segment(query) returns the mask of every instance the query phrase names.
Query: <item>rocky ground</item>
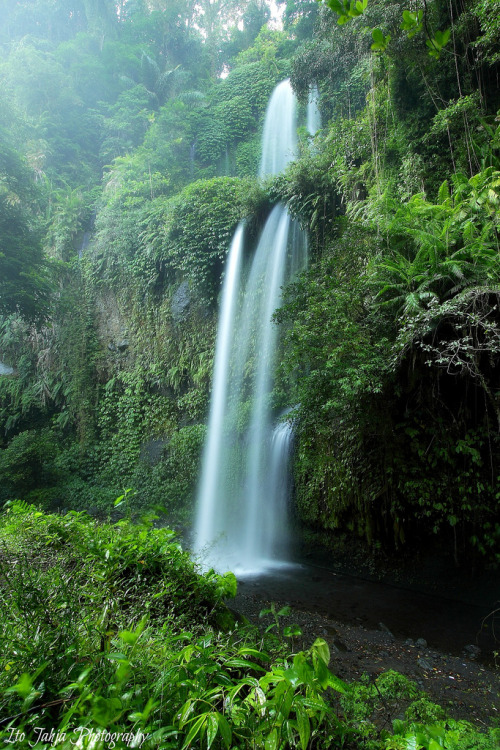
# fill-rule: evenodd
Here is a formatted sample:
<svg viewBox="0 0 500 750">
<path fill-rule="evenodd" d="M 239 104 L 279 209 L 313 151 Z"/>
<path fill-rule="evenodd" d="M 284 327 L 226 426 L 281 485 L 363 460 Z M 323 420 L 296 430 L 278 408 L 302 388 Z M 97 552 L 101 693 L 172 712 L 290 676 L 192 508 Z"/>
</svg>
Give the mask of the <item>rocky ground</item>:
<svg viewBox="0 0 500 750">
<path fill-rule="evenodd" d="M 500 660 L 496 655 L 494 638 L 481 639 L 477 631 L 482 621 L 481 610 L 476 606 L 418 592 L 378 583 L 363 581 L 326 571 L 304 569 L 262 578 L 244 579 L 239 582 L 239 593 L 233 605 L 235 610 L 264 627 L 273 621 L 270 615 L 259 618 L 259 613 L 273 602 L 277 612 L 286 605 L 293 607 L 290 616 L 279 618 L 280 628 L 297 623 L 303 634 L 293 642 L 293 650 L 308 648 L 318 636 L 328 641 L 332 656 L 330 669 L 345 681 L 359 680 L 364 674 L 373 679 L 386 670 L 396 670 L 415 682 L 430 695 L 431 700 L 442 705 L 453 718 L 465 718 L 481 726 L 491 726 L 500 721 Z M 328 588 L 328 576 L 334 576 L 334 584 Z"/>
</svg>

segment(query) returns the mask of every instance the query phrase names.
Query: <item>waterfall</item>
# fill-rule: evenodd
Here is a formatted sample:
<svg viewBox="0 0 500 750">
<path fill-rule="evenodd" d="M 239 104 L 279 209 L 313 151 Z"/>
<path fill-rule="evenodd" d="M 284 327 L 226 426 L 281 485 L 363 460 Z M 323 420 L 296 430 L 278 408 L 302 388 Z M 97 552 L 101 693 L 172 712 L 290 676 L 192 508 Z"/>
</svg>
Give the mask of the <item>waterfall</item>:
<svg viewBox="0 0 500 750">
<path fill-rule="evenodd" d="M 273 210 L 267 222 L 258 245 L 252 269 L 265 265 L 264 276 L 252 273 L 246 291 L 246 298 L 255 300 L 259 292 L 257 285 L 261 287 L 260 304 L 254 307 L 253 313 L 257 329 L 256 369 L 253 387 L 247 458 L 246 476 L 243 485 L 245 491 L 242 499 L 244 511 L 243 524 L 245 532 L 239 548 L 243 566 L 248 567 L 266 558 L 270 551 L 264 548 L 264 542 L 262 510 L 275 499 L 267 496 L 264 479 L 268 470 L 268 441 L 272 429 L 270 408 L 268 401 L 272 385 L 278 329 L 272 321 L 272 313 L 280 305 L 290 224 L 290 218 L 284 206 L 278 204 Z M 270 529 L 271 536 L 275 529 Z"/>
<path fill-rule="evenodd" d="M 304 232 L 291 219 L 285 207 L 279 203 L 272 210 L 263 229 L 246 278 L 239 272 L 243 250 L 243 227 L 238 227 L 229 252 L 223 289 L 217 339 L 210 414 L 198 494 L 198 506 L 194 534 L 194 549 L 205 566 L 210 565 L 221 571 L 231 569 L 240 573 L 259 571 L 283 559 L 287 545 L 288 460 L 291 429 L 285 422 L 273 428 L 275 421 L 270 399 L 273 386 L 278 340 L 278 328 L 272 321 L 272 315 L 281 302 L 282 288 L 305 263 L 307 248 Z M 289 80 L 277 86 L 269 102 L 264 129 L 260 177 L 266 177 L 281 172 L 296 155 L 296 102 Z"/>
<path fill-rule="evenodd" d="M 202 501 L 198 505 L 195 533 L 198 548 L 202 549 L 219 535 L 217 500 L 219 496 L 224 454 L 227 449 L 224 439 L 224 423 L 226 411 L 228 382 L 231 350 L 235 335 L 234 324 L 235 308 L 238 296 L 244 237 L 244 229 L 241 223 L 237 229 L 230 248 L 223 287 L 215 356 L 210 412 L 207 435 L 204 450 L 200 488 Z"/>
<path fill-rule="evenodd" d="M 286 559 L 289 550 L 288 507 L 292 484 L 289 463 L 293 435 L 293 431 L 289 422 L 279 422 L 273 430 L 270 449 L 269 471 L 267 483 L 267 495 L 273 498 L 273 502 L 266 505 L 265 510 L 265 517 L 263 525 L 264 533 L 263 546 L 266 552 L 266 557 L 270 558 L 273 552 L 278 555 L 280 559 Z"/>
<path fill-rule="evenodd" d="M 91 236 L 91 232 L 89 231 L 85 231 L 83 235 L 82 241 L 79 248 L 78 252 L 78 256 L 81 260 L 83 254 L 89 245 L 90 244 Z"/>
<path fill-rule="evenodd" d="M 279 174 L 284 171 L 286 167 L 296 156 L 297 143 L 296 130 L 296 99 L 289 78 L 279 84 L 275 89 L 270 99 L 266 113 L 262 143 L 262 153 L 259 174 L 261 179 Z"/>
<path fill-rule="evenodd" d="M 316 83 L 310 86 L 308 99 L 307 112 L 307 127 L 308 133 L 312 136 L 314 136 L 321 126 L 321 116 L 318 105 L 319 103 L 319 92 Z"/>
</svg>

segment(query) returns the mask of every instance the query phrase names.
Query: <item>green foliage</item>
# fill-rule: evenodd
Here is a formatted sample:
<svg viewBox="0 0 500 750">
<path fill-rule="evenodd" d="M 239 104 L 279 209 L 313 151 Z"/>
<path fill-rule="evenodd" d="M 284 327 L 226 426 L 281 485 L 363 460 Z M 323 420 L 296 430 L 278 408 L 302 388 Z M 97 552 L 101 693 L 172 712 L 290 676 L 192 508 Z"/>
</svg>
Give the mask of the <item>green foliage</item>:
<svg viewBox="0 0 500 750">
<path fill-rule="evenodd" d="M 40 432 L 30 430 L 17 434 L 5 449 L 0 452 L 0 475 L 2 479 L 2 483 L 0 499 L 4 500 L 27 495 L 31 491 L 54 483 L 54 460 L 57 448 L 53 435 L 47 430 Z"/>
<path fill-rule="evenodd" d="M 161 484 L 165 502 L 185 511 L 189 508 L 195 493 L 201 458 L 202 450 L 206 433 L 205 425 L 193 425 L 183 427 L 173 434 L 166 448 L 166 460 L 160 464 L 156 473 L 156 481 L 163 479 Z"/>
<path fill-rule="evenodd" d="M 497 561 L 497 495 L 486 466 L 497 449 L 498 389 L 497 313 L 498 189 L 496 133 L 493 118 L 498 104 L 495 94 L 487 105 L 459 56 L 483 44 L 473 41 L 478 30 L 465 19 L 447 18 L 444 9 L 403 10 L 398 6 L 356 8 L 342 3 L 334 8 L 341 19 L 323 11 L 313 40 L 302 45 L 294 57 L 292 81 L 303 100 L 313 82 L 320 86 L 323 119 L 333 116 L 324 133 L 273 188 L 312 233 L 312 247 L 317 259 L 308 275 L 290 292 L 278 319 L 289 324 L 283 365 L 297 408 L 298 443 L 295 458 L 297 505 L 301 518 L 317 527 L 342 528 L 397 547 L 435 531 L 458 559 L 465 548 L 472 557 L 478 549 L 492 562 Z M 490 91 L 488 67 L 477 59 L 477 65 Z M 388 54 L 370 58 L 371 43 Z M 347 213 L 347 229 L 334 218 Z M 439 68 L 428 58 L 441 52 Z M 449 32 L 434 31 L 453 22 Z M 396 477 L 406 476 L 404 489 Z M 489 106 L 488 120 L 480 113 Z M 417 35 L 424 31 L 428 44 Z"/>
<path fill-rule="evenodd" d="M 105 133 L 100 151 L 100 155 L 104 163 L 108 164 L 116 157 L 128 152 L 142 143 L 149 124 L 153 105 L 153 96 L 144 85 L 138 84 L 120 94 L 116 102 L 108 108 L 103 125 Z"/>
<path fill-rule="evenodd" d="M 328 671 L 329 653 L 325 642 L 318 639 L 309 651 L 268 669 L 269 655 L 252 643 L 253 631 L 237 633 L 229 639 L 206 628 L 225 612 L 221 599 L 235 593 L 235 576 L 196 575 L 192 564 L 166 529 L 154 530 L 146 525 L 135 528 L 123 521 L 113 526 L 98 526 L 83 515 L 72 513 L 63 517 L 45 516 L 22 505 L 13 505 L 3 517 L 1 534 L 4 545 L 2 597 L 10 615 L 1 624 L 7 667 L 2 674 L 2 712 L 20 713 L 6 729 L 25 728 L 25 719 L 37 718 L 37 727 L 53 723 L 72 740 L 80 726 L 153 734 L 153 743 L 168 732 L 178 748 L 205 736 L 212 742 L 219 732 L 223 745 L 230 746 L 232 737 L 245 747 L 257 740 L 262 746 L 269 736 L 287 737 L 292 746 L 307 747 L 310 737 L 338 723 L 327 715 L 328 705 L 321 694 L 328 686 L 343 693 L 347 687 Z M 19 631 L 24 633 L 24 648 L 16 646 Z M 59 707 L 55 714 L 42 708 L 48 703 Z M 165 624 L 153 624 L 160 614 Z M 52 702 L 62 692 L 66 700 Z M 78 557 L 77 568 L 71 562 Z"/>
<path fill-rule="evenodd" d="M 40 226 L 36 216 L 36 205 L 39 195 L 31 182 L 30 173 L 25 161 L 12 145 L 12 141 L 4 124 L 0 124 L 0 313 L 6 314 L 18 311 L 28 319 L 47 317 L 52 286 L 50 279 L 50 267 L 43 255 L 41 240 Z"/>
<path fill-rule="evenodd" d="M 11 504 L 0 518 L 1 562 L 3 618 L 0 625 L 5 665 L 0 675 L 0 702 L 3 718 L 1 737 L 22 747 L 39 742 L 52 730 L 64 750 L 79 742 L 84 747 L 110 737 L 117 748 L 129 747 L 131 740 L 148 749 L 163 745 L 180 750 L 194 745 L 218 748 L 311 748 L 366 747 L 375 750 L 408 748 L 407 738 L 419 749 L 434 750 L 433 740 L 441 747 L 488 750 L 497 733 L 481 734 L 472 725 L 443 717 L 442 709 L 431 704 L 412 682 L 394 672 L 383 673 L 374 681 L 347 684 L 330 672 L 330 651 L 325 639 L 317 638 L 309 649 L 291 655 L 275 636 L 261 635 L 255 627 L 237 625 L 223 601 L 237 592 L 234 575 L 219 576 L 212 571 L 199 576 L 169 529 L 152 529 L 150 517 L 134 527 L 128 522 L 98 525 L 80 512 L 59 516 L 44 515 L 23 503 Z M 374 721 L 387 724 L 406 709 L 405 719 L 395 719 L 393 735 L 379 729 Z"/>
<path fill-rule="evenodd" d="M 302 41 L 312 38 L 317 23 L 320 10 L 320 6 L 318 2 L 310 0 L 289 0 L 286 5 L 283 16 L 283 24 L 284 28 L 288 33 L 292 32 L 297 40 Z"/>
<path fill-rule="evenodd" d="M 418 748 L 418 750 L 438 750 L 442 747 L 446 750 L 468 750 L 473 748 L 479 750 L 492 750 L 498 744 L 498 734 L 496 730 L 491 730 L 488 734 L 483 736 L 479 735 L 469 723 L 464 721 L 455 721 L 448 719 L 447 721 L 429 722 L 425 725 L 414 722 L 394 721 L 394 737 L 388 739 L 385 746 L 387 750 L 405 750 L 409 748 Z"/>
<path fill-rule="evenodd" d="M 391 34 L 384 35 L 382 31 L 378 27 L 372 31 L 373 42 L 371 46 L 371 50 L 378 52 L 385 52 L 389 44 L 391 38 Z"/>
<path fill-rule="evenodd" d="M 355 18 L 363 14 L 368 4 L 368 0 L 360 0 L 348 2 L 345 0 L 329 0 L 328 7 L 338 15 L 337 24 L 342 25 L 345 23 L 351 18 Z"/>
<path fill-rule="evenodd" d="M 491 451 L 496 455 L 500 408 L 495 394 L 498 386 L 497 229 L 498 174 L 491 166 L 469 179 L 460 175 L 453 177 L 453 191 L 443 182 L 435 204 L 417 194 L 403 204 L 391 198 L 390 192 L 351 203 L 348 226 L 339 237 L 321 219 L 324 255 L 289 293 L 277 320 L 290 323 L 282 367 L 297 404 L 299 442 L 295 460 L 298 508 L 302 519 L 311 524 L 332 528 L 348 528 L 373 542 L 378 538 L 398 547 L 431 531 L 448 539 L 455 558 L 480 551 L 490 562 L 498 561 L 497 494 L 487 468 Z M 302 187 L 299 168 L 295 167 L 282 187 L 292 193 L 292 204 L 305 216 L 315 204 L 314 185 Z M 450 425 L 449 412 L 457 415 Z"/>
<path fill-rule="evenodd" d="M 152 248 L 156 262 L 167 268 L 171 268 L 188 278 L 198 294 L 212 300 L 218 290 L 222 264 L 229 248 L 231 237 L 238 222 L 257 213 L 264 200 L 263 193 L 253 180 L 238 180 L 234 178 L 216 178 L 212 180 L 195 182 L 170 201 L 157 201 L 152 207 L 147 220 L 147 226 L 142 238 L 145 245 Z"/>
<path fill-rule="evenodd" d="M 330 5 L 292 0 L 285 5 L 283 31 L 262 28 L 269 10 L 257 2 L 162 2 L 93 3 L 73 0 L 27 2 L 6 1 L 1 40 L 0 80 L 11 107 L 3 107 L 0 155 L 0 307 L 9 317 L 0 324 L 0 356 L 15 367 L 15 376 L 0 377 L 0 492 L 65 507 L 84 507 L 108 516 L 116 487 L 134 487 L 116 513 L 136 515 L 152 505 L 163 504 L 177 523 L 188 525 L 208 403 L 215 336 L 216 302 L 231 236 L 241 218 L 249 219 L 249 236 L 256 234 L 271 201 L 284 200 L 309 234 L 313 267 L 285 294 L 285 307 L 276 317 L 286 328 L 281 369 L 273 396 L 275 407 L 297 403 L 296 496 L 300 518 L 319 528 L 348 530 L 385 547 L 422 543 L 434 533 L 439 544 L 450 544 L 457 559 L 464 553 L 499 560 L 498 495 L 488 467 L 498 458 L 499 389 L 498 282 L 498 9 L 490 0 L 475 0 L 466 6 L 438 3 L 405 9 L 400 3 L 331 0 Z M 314 140 L 300 133 L 300 159 L 264 193 L 255 182 L 263 117 L 272 87 L 289 73 L 299 98 L 301 123 L 311 83 L 320 88 L 323 129 Z M 179 744 L 223 744 L 235 729 L 218 692 L 209 711 L 202 692 L 196 708 L 167 725 Z M 332 736 L 309 705 L 270 727 L 274 685 L 267 687 L 271 709 L 265 720 L 252 706 L 257 735 L 264 744 L 319 744 L 319 726 Z M 90 699 L 98 717 L 113 718 L 115 694 L 95 692 Z M 92 240 L 78 263 L 75 258 L 84 234 Z M 19 682 L 26 697 L 41 676 Z M 129 709 L 147 721 L 146 701 Z M 250 706 L 247 687 L 241 689 L 244 710 Z M 172 672 L 173 678 L 192 679 L 191 673 Z M 48 265 L 45 252 L 63 263 Z M 186 292 L 176 311 L 179 288 Z M 237 418 L 244 424 L 248 403 Z"/>
<path fill-rule="evenodd" d="M 63 684 L 81 679 L 86 670 L 104 686 L 118 664 L 110 649 L 112 638 L 121 638 L 123 643 L 133 644 L 144 627 L 145 617 L 161 617 L 168 627 L 158 627 L 165 633 L 171 627 L 177 635 L 183 627 L 216 620 L 225 609 L 221 602 L 228 592 L 227 586 L 213 573 L 198 577 L 188 556 L 173 539 L 174 533 L 166 529 L 154 530 L 147 524 L 135 527 L 124 521 L 114 526 L 99 526 L 83 514 L 71 513 L 62 517 L 46 516 L 22 505 L 14 505 L 2 516 L 2 579 L 7 585 L 2 590 L 2 603 L 10 615 L 2 624 L 2 637 L 8 669 L 2 675 L 4 689 L 24 672 L 31 671 L 34 661 L 43 673 L 43 694 L 53 699 Z M 16 691 L 7 690 L 2 696 L 2 713 L 8 712 Z M 133 623 L 136 639 L 121 632 Z"/>
<path fill-rule="evenodd" d="M 425 11 L 420 10 L 415 13 L 403 9 L 402 16 L 403 20 L 400 26 L 402 30 L 407 31 L 410 39 L 418 33 L 424 30 L 427 37 L 426 42 L 429 49 L 429 55 L 438 60 L 442 50 L 450 40 L 451 28 L 444 31 L 435 30 L 433 37 L 429 35 L 428 18 L 423 24 L 424 11 L 427 15 L 427 7 Z M 368 0 L 325 0 L 327 6 L 338 15 L 337 23 L 341 25 L 364 14 L 368 5 Z M 370 48 L 376 52 L 386 52 L 392 35 L 385 35 L 380 28 L 372 28 L 373 43 Z"/>
<path fill-rule="evenodd" d="M 500 26 L 500 12 L 497 4 L 492 0 L 481 0 L 474 4 L 472 12 L 479 22 L 481 31 L 479 36 L 474 43 L 474 47 L 478 48 L 485 56 L 487 62 L 491 65 L 498 63 L 500 53 L 498 49 L 498 34 Z"/>
<path fill-rule="evenodd" d="M 437 204 L 432 204 L 420 195 L 414 196 L 400 208 L 384 196 L 380 205 L 382 217 L 384 209 L 392 208 L 390 224 L 383 228 L 393 237 L 391 245 L 397 250 L 393 256 L 385 254 L 383 261 L 375 260 L 374 282 L 380 304 L 394 304 L 399 311 L 410 314 L 437 302 L 441 302 L 464 289 L 478 284 L 496 286 L 499 281 L 497 262 L 496 212 L 500 199 L 500 173 L 489 168 L 468 180 L 460 174 L 453 178 L 454 190 L 451 195 L 448 184 L 444 182 L 439 191 Z"/>
<path fill-rule="evenodd" d="M 414 13 L 405 9 L 402 14 L 402 18 L 401 29 L 408 32 L 408 38 L 412 38 L 416 34 L 422 30 L 423 24 L 424 13 L 421 9 Z"/>
</svg>

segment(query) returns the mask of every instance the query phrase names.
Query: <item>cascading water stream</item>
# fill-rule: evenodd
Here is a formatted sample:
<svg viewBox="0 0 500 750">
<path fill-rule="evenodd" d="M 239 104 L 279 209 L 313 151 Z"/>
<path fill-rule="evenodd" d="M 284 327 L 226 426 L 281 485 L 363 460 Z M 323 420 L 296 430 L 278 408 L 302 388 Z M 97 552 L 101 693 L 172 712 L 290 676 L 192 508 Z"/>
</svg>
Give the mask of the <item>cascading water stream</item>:
<svg viewBox="0 0 500 750">
<path fill-rule="evenodd" d="M 282 450 L 275 453 L 276 431 L 273 436 L 273 414 L 270 404 L 278 341 L 278 330 L 272 319 L 273 312 L 280 304 L 282 286 L 305 265 L 307 246 L 304 233 L 291 219 L 285 207 L 278 203 L 268 217 L 253 258 L 246 283 L 238 282 L 243 242 L 243 229 L 239 226 L 229 253 L 223 290 L 218 332 L 210 415 L 198 496 L 198 508 L 194 538 L 194 548 L 204 565 L 210 565 L 221 571 L 231 569 L 241 573 L 262 570 L 284 556 L 288 492 L 284 494 L 283 472 L 287 472 L 288 454 Z M 275 88 L 266 113 L 260 174 L 262 178 L 280 173 L 296 155 L 296 101 L 289 81 L 284 81 Z M 276 429 L 283 435 L 287 429 L 281 424 Z"/>
<path fill-rule="evenodd" d="M 262 153 L 259 174 L 261 179 L 271 176 L 275 176 L 283 172 L 288 164 L 296 158 L 297 143 L 296 128 L 296 100 L 289 78 L 276 86 L 270 99 L 266 113 L 262 142 Z"/>
<path fill-rule="evenodd" d="M 273 502 L 268 504 L 265 509 L 265 518 L 263 524 L 263 548 L 268 551 L 268 557 L 273 549 L 280 559 L 286 559 L 289 549 L 288 507 L 292 484 L 289 463 L 293 437 L 293 429 L 289 422 L 284 421 L 277 424 L 273 431 L 271 439 L 267 494 L 273 498 Z"/>
<path fill-rule="evenodd" d="M 235 331 L 234 326 L 235 309 L 239 290 L 244 237 L 244 226 L 240 224 L 235 233 L 228 256 L 227 268 L 223 288 L 216 346 L 210 414 L 202 464 L 202 472 L 200 484 L 202 501 L 198 505 L 195 534 L 198 549 L 202 549 L 214 540 L 219 533 L 217 525 L 217 501 L 220 490 L 219 484 L 222 480 L 221 467 L 223 459 L 225 421 L 230 360 Z"/>
<path fill-rule="evenodd" d="M 319 109 L 319 92 L 317 86 L 314 84 L 310 86 L 307 107 L 307 127 L 308 133 L 313 137 L 321 127 L 321 115 Z"/>
<path fill-rule="evenodd" d="M 280 302 L 285 268 L 286 253 L 290 222 L 290 218 L 285 208 L 279 204 L 272 210 L 278 219 L 278 227 L 272 239 L 272 244 L 268 243 L 265 230 L 256 253 L 265 252 L 268 259 L 262 305 L 261 325 L 258 340 L 258 358 L 253 393 L 253 400 L 249 433 L 250 441 L 248 456 L 245 501 L 246 512 L 244 521 L 246 530 L 242 555 L 246 565 L 252 563 L 255 559 L 262 560 L 270 556 L 271 550 L 265 549 L 260 514 L 264 503 L 274 501 L 272 497 L 266 498 L 263 486 L 263 478 L 266 472 L 267 442 L 271 427 L 268 397 L 272 387 L 272 375 L 274 367 L 274 356 L 276 351 L 277 327 L 272 321 L 272 314 Z M 253 296 L 253 291 L 249 288 L 246 293 Z"/>
</svg>

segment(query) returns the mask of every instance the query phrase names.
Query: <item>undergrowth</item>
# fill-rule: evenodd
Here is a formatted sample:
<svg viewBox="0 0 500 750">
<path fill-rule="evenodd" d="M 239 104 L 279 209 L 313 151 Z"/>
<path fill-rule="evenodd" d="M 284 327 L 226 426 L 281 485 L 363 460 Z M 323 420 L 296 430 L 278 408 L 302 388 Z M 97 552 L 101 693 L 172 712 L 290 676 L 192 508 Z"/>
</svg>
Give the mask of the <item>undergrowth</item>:
<svg viewBox="0 0 500 750">
<path fill-rule="evenodd" d="M 333 748 L 376 750 L 439 750 L 488 750 L 498 743 L 499 733 L 480 734 L 470 723 L 453 721 L 407 678 L 389 671 L 373 682 L 346 684 L 329 670 L 330 652 L 324 639 L 317 639 L 307 651 L 289 653 L 297 627 L 279 629 L 279 613 L 272 606 L 273 624 L 262 634 L 255 626 L 237 621 L 224 602 L 236 594 L 236 580 L 232 574 L 200 573 L 168 529 L 154 529 L 152 516 L 135 525 L 126 520 L 101 525 L 82 513 L 71 512 L 64 516 L 46 515 L 22 503 L 10 504 L 0 518 L 0 597 L 3 615 L 0 622 L 3 662 L 0 674 L 0 741 L 16 748 L 115 748 L 135 747 L 172 749 L 203 748 L 252 749 Z"/>
</svg>

